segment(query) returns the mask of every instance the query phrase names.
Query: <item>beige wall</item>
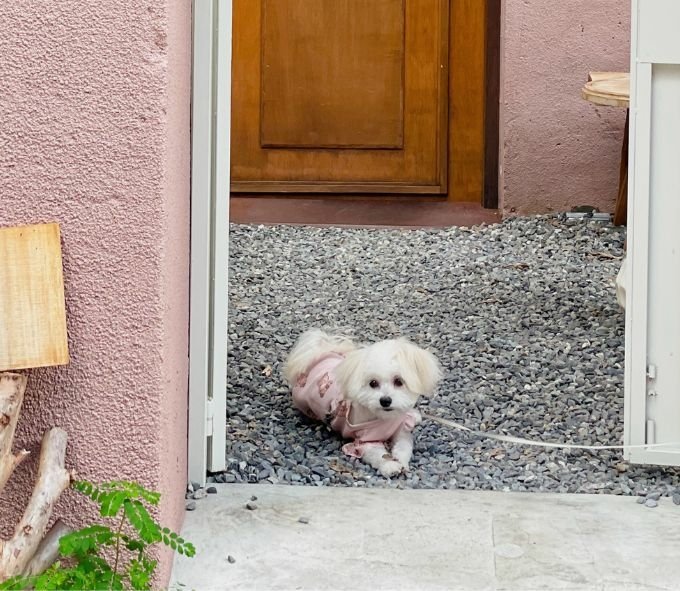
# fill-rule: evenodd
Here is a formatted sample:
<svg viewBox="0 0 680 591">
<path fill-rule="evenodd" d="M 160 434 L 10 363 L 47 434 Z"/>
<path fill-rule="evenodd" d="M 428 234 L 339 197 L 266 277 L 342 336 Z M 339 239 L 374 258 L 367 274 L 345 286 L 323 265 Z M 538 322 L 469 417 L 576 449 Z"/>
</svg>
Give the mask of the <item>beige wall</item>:
<svg viewBox="0 0 680 591">
<path fill-rule="evenodd" d="M 630 5 L 629 0 L 575 0 L 547 2 L 543 0 L 503 0 L 504 10 L 502 66 L 501 179 L 501 202 L 504 212 L 522 214 L 569 210 L 573 205 L 590 204 L 608 212 L 612 212 L 616 199 L 620 153 L 625 117 L 625 110 L 595 106 L 580 98 L 580 90 L 591 70 L 629 71 Z"/>
<path fill-rule="evenodd" d="M 191 0 L 59 0 L 34 0 L 0 3 L 0 122 L 0 225 L 53 221 L 61 223 L 69 332 L 72 361 L 68 367 L 31 371 L 26 402 L 16 442 L 37 453 L 41 433 L 52 425 L 63 426 L 70 434 L 67 462 L 82 477 L 95 480 L 134 479 L 162 492 L 161 519 L 171 527 L 179 528 L 183 514 L 186 461 L 186 431 L 188 299 Z M 0 504 L 0 521 L 5 534 L 24 501 L 34 466 L 29 462 L 17 472 Z M 76 508 L 77 498 L 69 493 L 57 511 L 75 526 L 86 514 Z M 163 557 L 161 576 L 168 574 L 169 557 Z"/>
</svg>

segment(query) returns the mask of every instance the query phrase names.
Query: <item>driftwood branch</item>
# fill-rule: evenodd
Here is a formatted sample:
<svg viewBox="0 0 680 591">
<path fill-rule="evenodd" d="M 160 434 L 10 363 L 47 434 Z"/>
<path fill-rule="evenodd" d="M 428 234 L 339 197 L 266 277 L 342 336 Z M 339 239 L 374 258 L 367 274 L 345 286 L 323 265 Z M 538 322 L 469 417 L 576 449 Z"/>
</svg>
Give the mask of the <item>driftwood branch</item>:
<svg viewBox="0 0 680 591">
<path fill-rule="evenodd" d="M 10 540 L 0 540 L 0 582 L 10 577 L 24 573 L 37 574 L 51 563 L 58 554 L 58 540 L 65 532 L 63 524 L 55 525 L 45 538 L 45 532 L 55 504 L 62 493 L 70 484 L 70 474 L 65 468 L 65 457 L 67 442 L 67 434 L 62 428 L 52 428 L 43 438 L 40 455 L 38 475 L 32 495 L 23 515 Z M 0 378 L 0 492 L 15 469 L 28 452 L 12 453 L 13 439 L 26 385 L 26 377 L 15 374 L 1 373 Z"/>
<path fill-rule="evenodd" d="M 55 562 L 59 556 L 59 539 L 73 530 L 60 520 L 57 520 L 49 531 L 40 543 L 36 552 L 24 570 L 22 574 L 26 576 L 31 576 L 41 574 Z"/>
<path fill-rule="evenodd" d="M 12 373 L 0 373 L 0 494 L 14 470 L 25 458 L 29 452 L 24 450 L 14 454 L 12 448 L 16 427 L 26 388 L 27 378 L 23 375 Z"/>
<path fill-rule="evenodd" d="M 70 485 L 70 474 L 64 467 L 67 438 L 66 432 L 59 428 L 53 428 L 43 437 L 38 477 L 32 496 L 22 518 L 16 528 L 13 537 L 0 545 L 0 580 L 22 573 L 35 554 L 43 537 L 55 503 L 63 491 Z"/>
</svg>

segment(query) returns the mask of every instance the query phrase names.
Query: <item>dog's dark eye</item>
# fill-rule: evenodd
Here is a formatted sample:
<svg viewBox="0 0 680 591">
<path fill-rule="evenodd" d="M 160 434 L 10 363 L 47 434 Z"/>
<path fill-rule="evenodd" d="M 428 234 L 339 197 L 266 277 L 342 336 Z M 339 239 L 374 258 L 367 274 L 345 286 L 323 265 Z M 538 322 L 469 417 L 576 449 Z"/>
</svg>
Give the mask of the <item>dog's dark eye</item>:
<svg viewBox="0 0 680 591">
<path fill-rule="evenodd" d="M 369 382 L 369 386 L 373 389 L 377 389 L 379 386 L 380 385 L 378 381 L 374 379 Z"/>
<path fill-rule="evenodd" d="M 404 384 L 403 380 L 399 377 L 398 377 L 394 379 L 393 384 L 395 387 L 399 388 L 403 386 Z"/>
</svg>

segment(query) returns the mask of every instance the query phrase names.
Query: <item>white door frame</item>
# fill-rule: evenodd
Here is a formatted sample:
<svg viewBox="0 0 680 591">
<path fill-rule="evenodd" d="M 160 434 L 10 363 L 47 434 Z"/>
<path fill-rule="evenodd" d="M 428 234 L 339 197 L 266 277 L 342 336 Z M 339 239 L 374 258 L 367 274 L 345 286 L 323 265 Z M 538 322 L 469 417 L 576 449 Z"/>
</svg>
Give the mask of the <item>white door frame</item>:
<svg viewBox="0 0 680 591">
<path fill-rule="evenodd" d="M 190 290 L 188 458 L 188 478 L 203 485 L 207 471 L 220 471 L 226 469 L 226 406 L 228 253 L 230 163 L 231 43 L 232 0 L 193 0 L 192 150 L 191 179 L 191 267 Z"/>
<path fill-rule="evenodd" d="M 680 308 L 677 303 L 680 286 L 680 237 L 676 225 L 680 212 L 680 203 L 677 195 L 680 184 L 680 168 L 676 163 L 680 140 L 680 37 L 677 33 L 677 24 L 680 20 L 680 3 L 676 0 L 632 0 L 630 139 L 628 227 L 628 283 L 626 293 L 625 425 L 624 438 L 626 444 L 637 445 L 680 442 Z M 625 457 L 635 463 L 680 465 L 680 446 L 664 448 L 639 448 L 626 451 Z"/>
</svg>

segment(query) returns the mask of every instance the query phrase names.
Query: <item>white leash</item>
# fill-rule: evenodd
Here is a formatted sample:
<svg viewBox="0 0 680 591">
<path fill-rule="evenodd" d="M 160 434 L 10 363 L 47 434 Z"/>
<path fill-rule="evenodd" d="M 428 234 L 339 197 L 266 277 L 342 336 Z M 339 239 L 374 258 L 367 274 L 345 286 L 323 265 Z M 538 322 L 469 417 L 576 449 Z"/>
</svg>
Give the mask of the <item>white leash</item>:
<svg viewBox="0 0 680 591">
<path fill-rule="evenodd" d="M 594 450 L 616 450 L 667 447 L 671 446 L 680 447 L 680 442 L 675 442 L 652 444 L 626 445 L 584 445 L 547 442 L 485 432 L 472 429 L 465 426 L 459 423 L 431 415 L 427 414 L 422 414 L 423 418 L 428 419 L 448 427 L 458 430 L 467 432 L 478 436 L 503 442 L 531 446 L 554 448 Z"/>
</svg>

